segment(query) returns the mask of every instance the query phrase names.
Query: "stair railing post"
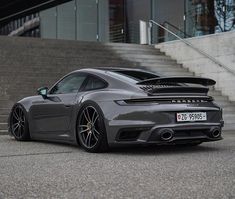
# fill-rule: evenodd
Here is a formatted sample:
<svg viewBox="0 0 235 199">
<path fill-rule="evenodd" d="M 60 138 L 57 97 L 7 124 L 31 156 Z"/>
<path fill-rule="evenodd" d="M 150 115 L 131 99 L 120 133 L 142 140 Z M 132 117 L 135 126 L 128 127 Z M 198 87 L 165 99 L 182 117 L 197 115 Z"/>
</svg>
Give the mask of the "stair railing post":
<svg viewBox="0 0 235 199">
<path fill-rule="evenodd" d="M 150 21 L 148 24 L 148 45 L 152 45 L 152 24 Z"/>
</svg>

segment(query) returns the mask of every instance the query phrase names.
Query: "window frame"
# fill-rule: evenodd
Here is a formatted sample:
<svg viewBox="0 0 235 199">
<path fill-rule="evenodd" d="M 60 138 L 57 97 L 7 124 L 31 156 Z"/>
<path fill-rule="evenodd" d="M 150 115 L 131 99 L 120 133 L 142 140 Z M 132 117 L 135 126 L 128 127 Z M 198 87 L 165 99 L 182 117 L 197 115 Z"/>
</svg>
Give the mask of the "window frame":
<svg viewBox="0 0 235 199">
<path fill-rule="evenodd" d="M 51 95 L 59 95 L 70 94 L 74 94 L 72 93 L 51 93 L 51 92 L 53 89 L 54 88 L 66 78 L 72 75 L 79 74 L 77 75 L 82 75 L 86 76 L 83 82 L 77 92 L 74 93 L 76 93 L 80 92 L 83 87 L 85 82 L 86 82 L 89 75 L 88 73 L 80 72 L 73 72 L 75 73 L 70 73 L 66 75 L 60 79 L 48 90 L 48 94 Z"/>
<path fill-rule="evenodd" d="M 88 74 L 86 79 L 84 80 L 83 84 L 80 89 L 80 92 L 86 92 L 91 91 L 104 89 L 108 87 L 109 85 L 107 81 L 106 81 L 102 78 L 96 75 L 92 74 Z M 89 89 L 86 90 L 85 88 L 87 85 L 90 78 L 95 78 L 103 82 L 104 83 L 104 87 L 101 88 Z"/>
</svg>

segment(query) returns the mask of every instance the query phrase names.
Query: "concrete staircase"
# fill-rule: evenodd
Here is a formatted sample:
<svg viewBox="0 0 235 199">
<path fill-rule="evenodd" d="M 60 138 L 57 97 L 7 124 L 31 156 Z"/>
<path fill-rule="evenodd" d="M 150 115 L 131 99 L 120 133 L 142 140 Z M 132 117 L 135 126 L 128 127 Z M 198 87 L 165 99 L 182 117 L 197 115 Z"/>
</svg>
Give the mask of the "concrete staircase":
<svg viewBox="0 0 235 199">
<path fill-rule="evenodd" d="M 60 78 L 71 71 L 86 67 L 97 67 L 120 66 L 132 67 L 133 63 L 122 59 L 115 53 L 110 50 L 110 48 L 101 43 L 95 42 L 80 42 L 57 40 L 48 40 L 32 38 L 12 37 L 6 37 L 0 36 L 0 116 L 0 134 L 7 133 L 7 119 L 11 108 L 15 102 L 24 97 L 37 94 L 36 93 L 37 88 L 44 86 L 50 87 Z"/>
<path fill-rule="evenodd" d="M 84 42 L 56 40 L 50 40 L 16 37 L 0 37 L 0 92 L 1 96 L 0 101 L 0 134 L 7 133 L 7 119 L 12 105 L 20 99 L 26 96 L 35 95 L 37 88 L 44 86 L 50 87 L 54 82 L 67 73 L 80 68 L 89 67 L 131 67 L 147 69 L 163 75 L 167 75 L 183 76 L 181 75 L 193 76 L 194 74 L 185 69 L 163 53 L 151 46 L 144 46 L 133 44 L 115 44 L 111 43 L 105 44 L 94 42 Z M 232 103 L 228 101 L 227 97 L 221 95 L 220 91 L 211 90 L 211 93 L 219 104 L 224 107 L 224 116 L 226 123 L 226 129 L 235 129 L 235 119 L 233 119 L 235 114 L 235 107 Z"/>
<path fill-rule="evenodd" d="M 176 60 L 174 60 L 170 57 L 165 55 L 164 53 L 160 52 L 160 50 L 150 46 L 143 46 L 131 44 L 107 44 L 107 46 L 111 47 L 113 51 L 115 51 L 120 57 L 133 63 L 136 67 L 140 68 L 144 68 L 153 72 L 158 73 L 165 76 L 194 76 L 195 74 L 191 72 L 180 64 L 177 64 Z M 217 104 L 223 108 L 223 116 L 225 121 L 225 125 L 224 130 L 235 130 L 235 102 L 230 102 L 227 96 L 223 96 L 220 91 L 216 90 L 212 88 L 209 93 L 212 97 L 213 96 Z"/>
</svg>

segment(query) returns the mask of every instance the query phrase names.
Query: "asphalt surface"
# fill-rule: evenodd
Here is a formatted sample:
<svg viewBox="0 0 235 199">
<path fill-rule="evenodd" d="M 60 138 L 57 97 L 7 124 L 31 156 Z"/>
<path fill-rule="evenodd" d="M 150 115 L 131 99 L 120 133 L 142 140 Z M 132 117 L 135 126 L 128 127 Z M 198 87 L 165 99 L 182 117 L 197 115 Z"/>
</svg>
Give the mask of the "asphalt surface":
<svg viewBox="0 0 235 199">
<path fill-rule="evenodd" d="M 198 147 L 186 148 L 170 146 L 166 147 L 156 147 L 115 149 L 108 153 L 98 154 L 93 154 L 87 153 L 75 146 L 59 144 L 38 142 L 18 142 L 8 136 L 0 136 L 0 199 L 11 198 L 44 198 L 136 198 L 201 198 L 216 198 L 220 199 L 224 198 L 235 199 L 235 133 L 231 132 L 224 132 L 224 140 L 212 143 L 205 143 Z"/>
</svg>

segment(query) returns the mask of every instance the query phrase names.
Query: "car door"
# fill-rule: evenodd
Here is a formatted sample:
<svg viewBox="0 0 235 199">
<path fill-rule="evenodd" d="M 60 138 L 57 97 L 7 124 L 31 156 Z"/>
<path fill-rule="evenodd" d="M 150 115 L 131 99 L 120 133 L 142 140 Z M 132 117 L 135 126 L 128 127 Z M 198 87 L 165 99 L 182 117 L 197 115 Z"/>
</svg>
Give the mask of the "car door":
<svg viewBox="0 0 235 199">
<path fill-rule="evenodd" d="M 38 101 L 34 102 L 30 110 L 30 114 L 32 119 L 31 129 L 32 133 L 36 138 L 57 139 L 70 139 L 71 134 L 69 130 L 69 126 L 71 121 L 72 111 L 76 102 L 77 97 L 80 93 L 79 91 L 85 81 L 88 76 L 84 73 L 72 73 L 64 78 L 53 86 L 48 92 L 48 94 L 46 98 L 41 97 Z"/>
</svg>

